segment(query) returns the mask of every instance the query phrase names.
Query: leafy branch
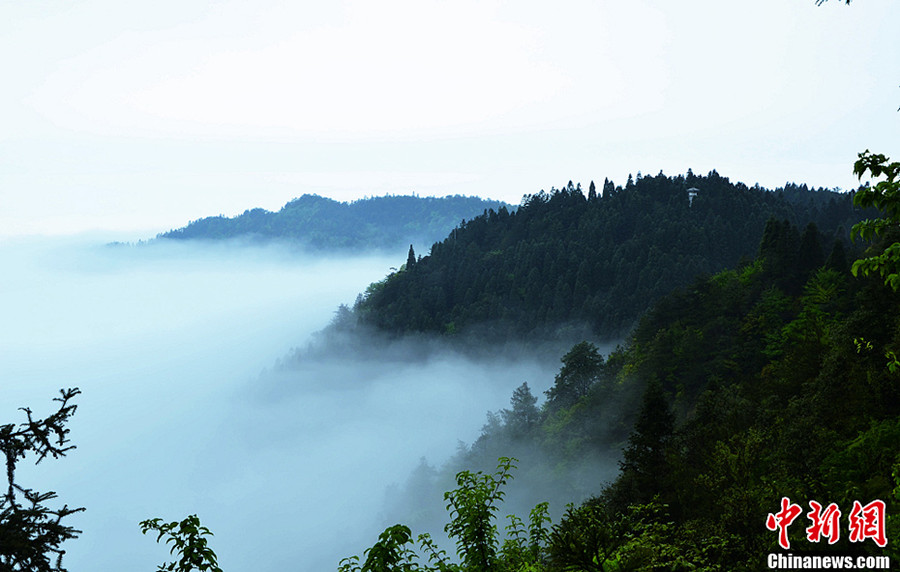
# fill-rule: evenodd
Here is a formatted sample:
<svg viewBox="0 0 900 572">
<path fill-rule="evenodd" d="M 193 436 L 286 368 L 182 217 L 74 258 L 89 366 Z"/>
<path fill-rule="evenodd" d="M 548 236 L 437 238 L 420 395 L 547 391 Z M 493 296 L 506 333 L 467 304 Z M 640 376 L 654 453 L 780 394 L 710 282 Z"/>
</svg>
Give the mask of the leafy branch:
<svg viewBox="0 0 900 572">
<path fill-rule="evenodd" d="M 376 544 L 364 552 L 366 558 L 361 566 L 359 556 L 351 556 L 340 561 L 338 572 L 458 572 L 462 570 L 488 572 L 537 570 L 536 565 L 542 563 L 551 532 L 544 526 L 550 522 L 547 503 L 540 503 L 531 512 L 527 532 L 522 520 L 514 516 L 510 516 L 509 535 L 500 550 L 497 526 L 493 522 L 505 494 L 502 488 L 509 482 L 516 459 L 501 457 L 496 472 L 492 474 L 464 471 L 456 474 L 457 488 L 444 494 L 451 520 L 445 527 L 446 533 L 457 540 L 457 554 L 462 564 L 448 562 L 446 552 L 437 548 L 430 535 L 424 533 L 418 537 L 418 541 L 430 564 L 420 564 L 416 553 L 412 548 L 412 533 L 405 525 L 395 525 L 382 532 Z"/>
<path fill-rule="evenodd" d="M 868 172 L 874 178 L 882 178 L 873 186 L 867 185 L 859 189 L 854 196 L 854 205 L 864 208 L 872 207 L 882 211 L 884 217 L 872 220 L 865 220 L 853 226 L 851 230 L 851 238 L 859 237 L 864 240 L 872 240 L 877 237 L 885 237 L 890 233 L 900 229 L 900 162 L 892 162 L 884 155 L 871 153 L 867 150 L 860 154 L 854 166 L 854 172 L 860 179 Z M 861 274 L 866 277 L 871 273 L 878 273 L 887 285 L 895 291 L 900 290 L 900 242 L 894 242 L 884 248 L 880 253 L 856 260 L 853 264 L 851 270 L 854 276 Z"/>
<path fill-rule="evenodd" d="M 213 535 L 209 529 L 201 525 L 197 515 L 190 515 L 180 522 L 175 521 L 164 524 L 160 518 L 148 519 L 140 523 L 141 530 L 144 535 L 149 531 L 154 531 L 158 533 L 157 542 L 161 541 L 165 535 L 167 544 L 171 543 L 170 554 L 179 553 L 179 558 L 177 562 L 164 563 L 158 567 L 158 572 L 189 572 L 195 570 L 203 572 L 223 572 L 218 566 L 216 554 L 208 545 L 208 540 L 204 537 Z"/>
</svg>

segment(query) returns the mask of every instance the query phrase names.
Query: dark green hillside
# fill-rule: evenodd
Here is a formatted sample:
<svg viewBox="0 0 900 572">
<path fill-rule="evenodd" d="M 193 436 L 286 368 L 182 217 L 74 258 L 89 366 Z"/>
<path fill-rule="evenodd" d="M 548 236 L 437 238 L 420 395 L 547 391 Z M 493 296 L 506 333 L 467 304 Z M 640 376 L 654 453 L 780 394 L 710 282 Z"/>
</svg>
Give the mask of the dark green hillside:
<svg viewBox="0 0 900 572">
<path fill-rule="evenodd" d="M 501 570 L 622 572 L 626 571 L 715 572 L 772 569 L 890 569 L 898 557 L 900 490 L 900 187 L 900 163 L 868 152 L 861 154 L 853 172 L 882 179 L 873 186 L 861 187 L 854 197 L 855 205 L 878 208 L 878 216 L 853 225 L 853 233 L 873 243 L 852 263 L 838 242 L 826 258 L 815 222 L 802 227 L 772 218 L 766 224 L 755 257 L 730 269 L 697 279 L 660 299 L 640 320 L 625 344 L 604 358 L 593 343 L 579 342 L 562 358 L 563 364 L 541 408 L 525 383 L 513 393 L 509 408 L 491 415 L 474 446 L 462 450 L 448 470 L 475 466 L 480 472 L 461 471 L 445 500 L 464 497 L 466 505 L 451 504 L 447 531 L 453 533 L 464 566 L 455 568 L 436 559 L 430 538 L 420 536 L 420 544 L 437 567 L 410 565 L 407 570 Z M 510 539 L 500 544 L 493 526 L 512 463 L 509 454 L 529 459 L 523 476 L 534 507 L 527 526 L 511 518 Z M 388 529 L 368 553 L 370 561 L 387 557 L 404 563 L 415 558 L 405 547 L 411 538 L 400 525 Z M 562 491 L 588 500 L 569 505 L 561 519 L 550 527 L 545 499 Z M 591 459 L 619 459 L 617 475 Z M 438 486 L 444 476 L 436 473 L 414 483 Z M 493 476 L 483 470 L 499 457 L 501 462 Z M 352 557 L 340 570 L 358 570 Z"/>
<path fill-rule="evenodd" d="M 718 272 L 756 254 L 767 220 L 774 218 L 802 228 L 813 221 L 821 234 L 822 257 L 828 257 L 836 239 L 847 240 L 849 228 L 862 214 L 852 208 L 852 195 L 791 185 L 774 191 L 732 183 L 715 172 L 699 177 L 689 172 L 687 176 L 630 178 L 624 189 L 607 182 L 597 191 L 592 183 L 587 195 L 572 185 L 526 197 L 516 213 L 500 207 L 463 224 L 414 264 L 370 287 L 355 307 L 362 321 L 386 330 L 455 333 L 477 325 L 489 327 L 495 334 L 525 335 L 543 332 L 563 324 L 586 323 L 599 336 L 617 336 L 628 330 L 651 303 L 674 288 L 688 284 L 698 275 Z M 688 194 L 690 188 L 699 189 L 691 204 Z"/>
<path fill-rule="evenodd" d="M 504 203 L 475 197 L 449 196 L 441 198 L 430 197 L 396 196 L 375 197 L 346 203 L 315 195 L 304 195 L 289 202 L 277 212 L 256 208 L 232 218 L 221 216 L 204 218 L 192 222 L 186 227 L 160 234 L 157 238 L 182 240 L 197 239 L 213 240 L 241 238 L 256 240 L 284 240 L 301 244 L 312 249 L 385 249 L 402 247 L 412 242 L 430 243 L 446 236 L 461 220 L 475 217 L 489 209 L 499 209 Z"/>
<path fill-rule="evenodd" d="M 848 516 L 855 500 L 864 505 L 879 498 L 887 503 L 887 514 L 896 514 L 900 472 L 900 368 L 895 356 L 900 344 L 900 297 L 878 279 L 853 279 L 846 266 L 825 265 L 793 276 L 801 285 L 797 289 L 770 270 L 780 266 L 780 257 L 803 255 L 801 251 L 763 249 L 757 262 L 736 270 L 722 272 L 664 300 L 642 320 L 629 345 L 606 373 L 607 379 L 647 388 L 624 453 L 620 476 L 603 496 L 603 506 L 624 516 L 634 506 L 653 504 L 659 509 L 656 536 L 648 533 L 641 541 L 657 562 L 667 559 L 666 548 L 704 569 L 761 569 L 765 553 L 779 551 L 776 534 L 765 529 L 767 514 L 777 512 L 782 496 L 802 506 L 803 514 L 789 531 L 794 554 L 897 555 L 896 548 L 880 549 L 873 540 L 849 542 Z M 840 541 L 832 548 L 806 539 L 808 503 L 812 499 L 825 506 L 834 502 L 842 512 Z M 573 513 L 560 529 L 572 534 L 581 526 L 597 529 L 601 522 L 585 523 L 583 513 Z M 575 557 L 566 547 L 559 547 L 558 562 Z M 889 521 L 886 535 L 896 543 L 896 522 Z M 583 429 L 576 423 L 563 432 L 578 436 Z M 668 416 L 673 420 L 666 426 L 648 422 Z"/>
<path fill-rule="evenodd" d="M 490 416 L 480 438 L 445 470 L 490 467 L 500 456 L 513 455 L 523 459 L 517 476 L 531 493 L 530 506 L 562 491 L 574 499 L 594 494 L 579 506 L 571 506 L 533 550 L 528 570 L 620 572 L 625 570 L 706 571 L 749 571 L 769 568 L 769 555 L 839 558 L 844 567 L 883 568 L 885 558 L 898 558 L 900 472 L 900 294 L 880 276 L 853 278 L 848 261 L 837 255 L 818 266 L 794 264 L 809 257 L 813 233 L 774 220 L 767 225 L 756 260 L 696 281 L 664 297 L 643 317 L 625 345 L 604 358 L 591 343 L 581 342 L 562 358 L 563 365 L 541 408 L 525 384 L 512 395 L 511 408 Z M 779 531 L 766 529 L 769 516 L 779 514 L 783 497 L 798 508 L 796 520 L 787 530 L 790 549 L 779 547 Z M 810 539 L 812 503 L 841 510 L 836 527 Z M 620 459 L 617 476 L 591 466 L 590 459 Z M 898 236 L 895 226 L 867 254 L 878 257 Z M 864 530 L 853 512 L 857 504 L 873 516 Z M 517 553 L 504 546 L 493 558 L 498 562 L 515 561 Z M 796 567 L 824 569 L 803 559 Z M 438 488 L 446 477 L 437 474 L 430 479 Z M 780 273 L 791 265 L 790 277 Z"/>
</svg>

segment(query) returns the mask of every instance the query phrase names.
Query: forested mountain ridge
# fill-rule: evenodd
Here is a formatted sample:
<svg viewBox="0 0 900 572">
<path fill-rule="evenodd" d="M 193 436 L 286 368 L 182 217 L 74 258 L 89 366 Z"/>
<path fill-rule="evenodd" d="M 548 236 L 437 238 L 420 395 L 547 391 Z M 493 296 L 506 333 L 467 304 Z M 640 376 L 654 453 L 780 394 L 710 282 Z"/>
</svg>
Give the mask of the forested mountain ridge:
<svg viewBox="0 0 900 572">
<path fill-rule="evenodd" d="M 849 243 L 849 228 L 866 214 L 852 206 L 852 195 L 790 184 L 774 191 L 733 182 L 713 171 L 707 175 L 638 177 L 619 188 L 607 180 L 599 191 L 592 182 L 587 194 L 570 182 L 565 188 L 526 196 L 516 213 L 500 207 L 464 223 L 441 242 L 434 244 L 429 255 L 411 260 L 404 269 L 371 286 L 354 307 L 361 322 L 392 332 L 421 332 L 454 333 L 476 326 L 485 327 L 494 335 L 529 335 L 570 323 L 586 324 L 599 337 L 617 337 L 628 331 L 655 299 L 703 274 L 711 274 L 755 256 L 767 221 L 773 218 L 803 228 L 810 222 L 816 225 L 827 258 L 836 240 Z M 696 197 L 690 198 L 689 189 L 696 189 Z M 799 240 L 799 236 L 785 236 L 786 240 Z"/>
<path fill-rule="evenodd" d="M 539 491 L 529 506 L 559 491 L 588 500 L 569 508 L 533 552 L 531 570 L 578 571 L 662 570 L 747 571 L 765 568 L 769 553 L 797 559 L 797 567 L 821 569 L 813 558 L 833 558 L 848 567 L 885 568 L 886 561 L 900 556 L 895 544 L 900 528 L 896 513 L 900 498 L 900 310 L 900 294 L 879 276 L 852 277 L 848 260 L 837 253 L 824 262 L 795 265 L 810 249 L 810 238 L 786 243 L 783 237 L 800 235 L 800 229 L 773 219 L 767 224 L 756 259 L 698 280 L 660 299 L 642 318 L 626 343 L 604 358 L 593 344 L 581 341 L 562 358 L 563 365 L 540 406 L 525 383 L 513 393 L 509 408 L 490 415 L 479 439 L 440 472 L 423 472 L 409 483 L 437 499 L 450 474 L 462 467 L 486 470 L 500 457 L 521 457 L 525 489 Z M 832 527 L 815 535 L 814 502 L 841 511 Z M 779 530 L 767 522 L 784 516 L 784 497 L 797 509 L 797 522 L 784 521 L 788 547 L 780 546 Z M 855 533 L 853 511 L 880 511 L 864 534 Z M 613 478 L 585 461 L 621 458 Z M 867 253 L 876 256 L 900 236 L 895 228 Z M 514 561 L 518 554 L 505 545 L 490 556 L 498 562 Z"/>
<path fill-rule="evenodd" d="M 277 212 L 256 208 L 230 218 L 224 216 L 208 217 L 190 222 L 187 226 L 156 235 L 160 239 L 189 240 L 193 239 L 214 240 L 240 238 L 262 241 L 280 240 L 298 243 L 313 249 L 394 249 L 416 242 L 429 244 L 446 236 L 461 220 L 472 218 L 489 210 L 509 206 L 502 202 L 464 196 L 428 197 L 406 196 L 388 196 L 367 198 L 351 202 L 340 202 L 322 196 L 306 194 L 287 203 Z"/>
</svg>

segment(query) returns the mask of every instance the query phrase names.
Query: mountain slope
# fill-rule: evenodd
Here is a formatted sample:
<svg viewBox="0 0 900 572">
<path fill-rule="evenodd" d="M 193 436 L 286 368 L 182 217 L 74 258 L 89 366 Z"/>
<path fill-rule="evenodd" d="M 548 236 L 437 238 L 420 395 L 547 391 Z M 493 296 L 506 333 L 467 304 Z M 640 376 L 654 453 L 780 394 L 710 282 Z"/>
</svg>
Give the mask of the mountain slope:
<svg viewBox="0 0 900 572">
<path fill-rule="evenodd" d="M 157 238 L 180 240 L 204 239 L 209 240 L 241 238 L 259 241 L 282 240 L 298 243 L 313 249 L 395 249 L 412 243 L 429 244 L 444 237 L 463 219 L 473 218 L 489 209 L 501 208 L 505 203 L 473 197 L 451 196 L 440 198 L 433 197 L 393 196 L 375 197 L 346 203 L 315 195 L 306 194 L 289 202 L 277 212 L 256 208 L 232 218 L 221 216 L 204 218 L 192 222 L 185 227 L 159 234 Z"/>
<path fill-rule="evenodd" d="M 414 481 L 398 494 L 436 497 L 450 475 L 463 469 L 489 471 L 500 456 L 523 459 L 516 481 L 531 498 L 522 505 L 590 498 L 566 510 L 547 539 L 539 570 L 759 570 L 779 545 L 779 532 L 766 524 L 785 499 L 799 508 L 797 521 L 787 530 L 791 553 L 798 558 L 827 555 L 845 562 L 862 558 L 896 559 L 900 553 L 892 543 L 900 531 L 896 514 L 900 501 L 900 360 L 900 295 L 876 276 L 853 278 L 848 260 L 836 255 L 823 263 L 795 264 L 809 256 L 809 240 L 791 241 L 801 230 L 774 220 L 767 225 L 757 259 L 694 282 L 660 299 L 643 317 L 625 344 L 604 358 L 590 342 L 577 343 L 562 359 L 563 364 L 541 408 L 525 383 L 513 393 L 509 408 L 490 416 L 478 440 L 440 471 Z M 815 502 L 841 510 L 840 522 L 821 538 L 808 534 Z M 856 510 L 884 510 L 853 538 Z M 874 244 L 868 254 L 877 256 L 897 234 Z M 617 476 L 609 472 L 619 459 Z"/>
<path fill-rule="evenodd" d="M 642 177 L 621 188 L 606 182 L 600 194 L 591 189 L 587 196 L 570 183 L 566 188 L 527 197 L 516 213 L 501 208 L 464 223 L 416 263 L 371 286 L 354 307 L 361 321 L 391 332 L 437 332 L 450 334 L 475 327 L 484 328 L 494 335 L 535 335 L 569 324 L 586 324 L 595 335 L 612 337 L 624 334 L 651 303 L 677 286 L 685 285 L 701 274 L 710 274 L 735 265 L 741 259 L 755 256 L 768 219 L 773 218 L 804 228 L 809 221 L 817 226 L 816 236 L 827 258 L 836 240 L 845 241 L 849 227 L 864 215 L 852 207 L 852 195 L 789 185 L 776 191 L 736 184 L 712 171 L 708 176 Z M 699 189 L 693 201 L 689 200 L 688 189 Z M 801 237 L 785 236 L 784 240 L 797 240 Z"/>
</svg>

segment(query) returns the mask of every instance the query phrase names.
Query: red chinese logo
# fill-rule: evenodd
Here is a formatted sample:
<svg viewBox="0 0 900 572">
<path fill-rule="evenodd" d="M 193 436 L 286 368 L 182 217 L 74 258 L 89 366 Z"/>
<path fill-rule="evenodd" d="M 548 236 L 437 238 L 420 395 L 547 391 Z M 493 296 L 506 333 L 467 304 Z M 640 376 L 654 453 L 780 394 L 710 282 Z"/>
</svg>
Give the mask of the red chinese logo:
<svg viewBox="0 0 900 572">
<path fill-rule="evenodd" d="M 807 515 L 812 524 L 807 530 L 807 539 L 811 542 L 819 542 L 821 537 L 827 537 L 830 544 L 834 544 L 839 540 L 840 534 L 839 520 L 841 515 L 841 511 L 836 504 L 832 503 L 822 512 L 822 505 L 815 501 L 810 501 L 809 503 L 811 510 Z"/>
<path fill-rule="evenodd" d="M 854 501 L 853 509 L 849 515 L 850 527 L 850 534 L 849 538 L 851 542 L 861 542 L 868 538 L 873 539 L 879 547 L 885 547 L 887 543 L 885 532 L 885 502 L 876 499 L 863 507 L 859 501 Z"/>
<path fill-rule="evenodd" d="M 863 506 L 859 501 L 854 501 L 853 508 L 848 516 L 849 530 L 849 541 L 854 542 L 861 542 L 871 538 L 880 548 L 888 545 L 885 533 L 885 517 L 886 503 L 880 500 L 875 500 Z M 829 544 L 834 544 L 840 539 L 840 519 L 842 512 L 834 502 L 825 507 L 815 500 L 809 501 L 810 511 L 806 515 L 811 524 L 806 530 L 808 542 L 819 542 L 823 538 L 827 538 Z M 768 514 L 766 525 L 767 529 L 779 532 L 779 545 L 784 549 L 791 549 L 787 529 L 802 512 L 800 506 L 792 503 L 788 497 L 782 497 L 781 502 L 781 511 Z"/>
<path fill-rule="evenodd" d="M 781 501 L 782 510 L 775 514 L 769 513 L 766 523 L 767 528 L 772 531 L 779 530 L 779 543 L 782 548 L 786 549 L 790 549 L 790 542 L 787 535 L 787 527 L 803 512 L 799 505 L 791 504 L 789 498 L 783 497 Z"/>
</svg>

